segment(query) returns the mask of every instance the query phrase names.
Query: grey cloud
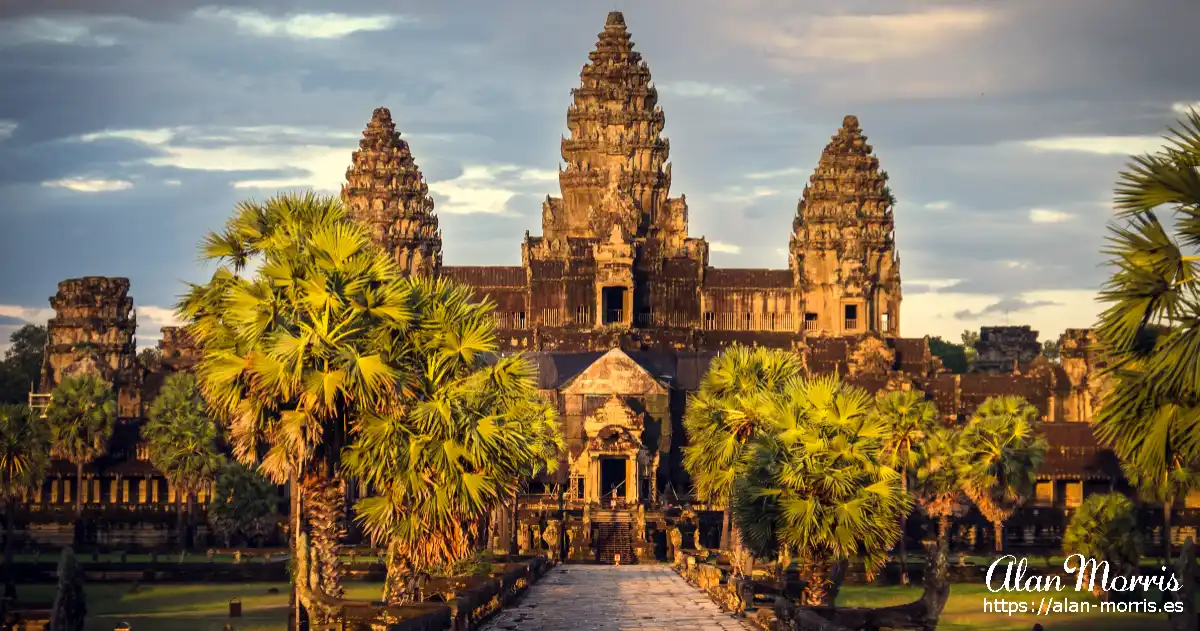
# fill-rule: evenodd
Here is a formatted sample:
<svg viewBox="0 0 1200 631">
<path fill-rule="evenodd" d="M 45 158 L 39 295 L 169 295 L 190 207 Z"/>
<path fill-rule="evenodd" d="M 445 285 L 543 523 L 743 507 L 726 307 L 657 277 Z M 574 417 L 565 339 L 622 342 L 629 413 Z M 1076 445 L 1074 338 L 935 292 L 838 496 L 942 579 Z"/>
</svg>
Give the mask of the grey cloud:
<svg viewBox="0 0 1200 631">
<path fill-rule="evenodd" d="M 1029 301 L 1013 298 L 1004 298 L 977 311 L 965 310 L 956 311 L 953 315 L 957 319 L 977 319 L 992 315 L 1025 311 L 1044 306 L 1055 306 L 1060 303 L 1049 301 Z"/>
<path fill-rule="evenodd" d="M 14 327 L 18 328 L 28 323 L 21 318 L 4 315 L 0 315 L 0 329 L 5 330 L 9 330 L 10 327 Z"/>
<path fill-rule="evenodd" d="M 1200 67 L 1192 63 L 1200 49 L 1189 29 L 1200 19 L 1194 0 L 1164 0 L 1145 6 L 1123 0 L 1064 0 L 1060 2 L 889 2 L 887 12 L 976 5 L 1006 12 L 1007 20 L 947 53 L 858 65 L 831 60 L 804 73 L 788 73 L 773 64 L 768 42 L 740 41 L 729 34 L 734 22 L 803 24 L 808 18 L 788 0 L 754 0 L 733 16 L 719 0 L 672 0 L 625 7 L 630 30 L 660 85 L 692 81 L 730 91 L 753 91 L 753 100 L 737 103 L 662 92 L 673 161 L 673 194 L 688 194 L 692 233 L 743 246 L 741 255 L 713 260 L 751 267 L 781 267 L 797 200 L 818 157 L 846 113 L 858 113 L 898 196 L 897 233 L 905 279 L 963 279 L 954 290 L 1011 296 L 1036 289 L 1095 289 L 1106 273 L 1098 264 L 1108 210 L 1095 204 L 1109 195 L 1123 159 L 1066 153 L 1035 154 L 1010 145 L 1016 141 L 1059 135 L 1157 135 L 1169 121 L 1171 102 L 1200 100 Z M 570 92 L 609 8 L 580 0 L 558 2 L 553 11 L 519 11 L 499 3 L 458 4 L 302 1 L 218 2 L 278 15 L 302 11 L 414 14 L 419 24 L 312 43 L 241 35 L 219 21 L 193 19 L 189 12 L 212 2 L 109 0 L 0 1 L 0 16 L 122 15 L 143 21 L 119 20 L 103 26 L 117 43 L 105 48 L 52 45 L 9 47 L 0 58 L 0 84 L 23 86 L 0 94 L 0 118 L 19 123 L 12 137 L 0 141 L 0 217 L 9 227 L 0 246 L 2 269 L 37 260 L 31 273 L 0 275 L 0 302 L 42 306 L 60 278 L 89 272 L 131 275 L 138 304 L 169 304 L 184 279 L 196 278 L 195 244 L 204 230 L 219 226 L 243 191 L 228 187 L 236 179 L 284 179 L 294 172 L 207 173 L 141 164 L 154 149 L 117 140 L 75 146 L 62 140 L 103 129 L 289 127 L 312 129 L 311 136 L 282 134 L 268 140 L 279 147 L 346 142 L 347 162 L 355 140 L 329 140 L 328 133 L 359 134 L 375 106 L 390 106 L 429 181 L 453 179 L 467 166 L 510 164 L 551 171 L 557 165 Z M 540 230 L 540 199 L 558 191 L 554 181 L 518 187 L 504 182 L 514 192 L 504 216 L 442 215 L 447 264 L 518 264 L 522 233 Z M 134 189 L 102 195 L 67 195 L 35 185 L 42 180 L 86 175 L 136 178 Z M 942 98 L 906 98 L 906 89 L 937 77 L 992 82 L 978 93 Z M 1032 225 L 1027 212 L 1037 206 L 1075 214 L 1071 223 Z M 732 202 L 722 192 L 737 186 L 770 188 L 774 195 Z M 864 0 L 838 6 L 843 13 L 881 11 L 879 3 Z M 790 168 L 800 173 L 762 182 L 746 175 Z M 234 146 L 261 138 L 202 141 L 205 146 Z M 951 202 L 944 212 L 921 208 L 931 200 Z M 182 187 L 161 186 L 161 179 L 181 179 Z M 930 289 L 909 283 L 907 294 Z"/>
</svg>

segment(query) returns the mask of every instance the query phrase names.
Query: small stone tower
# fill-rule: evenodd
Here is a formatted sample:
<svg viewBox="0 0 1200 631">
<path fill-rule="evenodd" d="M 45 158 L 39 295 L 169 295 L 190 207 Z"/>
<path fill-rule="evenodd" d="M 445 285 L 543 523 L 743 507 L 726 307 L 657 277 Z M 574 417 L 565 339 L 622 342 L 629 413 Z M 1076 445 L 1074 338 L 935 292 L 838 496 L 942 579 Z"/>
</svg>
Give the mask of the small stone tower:
<svg viewBox="0 0 1200 631">
<path fill-rule="evenodd" d="M 342 198 L 351 217 L 369 229 L 376 243 L 390 252 L 405 271 L 411 275 L 433 276 L 440 269 L 442 261 L 442 239 L 433 201 L 428 192 L 428 187 L 410 151 L 408 143 L 400 138 L 388 108 L 377 108 L 365 130 L 358 150 L 353 153 L 352 162 L 346 173 L 347 182 L 342 188 Z"/>
<path fill-rule="evenodd" d="M 128 293 L 131 284 L 127 278 L 107 277 L 85 277 L 65 280 L 59 283 L 57 293 L 49 299 L 56 315 L 47 322 L 48 342 L 39 391 L 48 395 L 64 378 L 89 374 L 98 376 L 111 384 L 117 392 L 119 417 L 130 418 L 140 416 L 140 389 L 142 374 L 136 355 L 134 336 L 136 326 L 133 299 Z"/>
<path fill-rule="evenodd" d="M 789 263 L 794 279 L 800 309 L 804 314 L 803 327 L 806 332 L 842 335 L 875 332 L 888 336 L 898 336 L 901 293 L 898 255 L 895 251 L 892 197 L 886 184 L 887 178 L 860 128 L 857 117 L 850 115 L 826 147 L 798 205 L 789 250 Z"/>
</svg>

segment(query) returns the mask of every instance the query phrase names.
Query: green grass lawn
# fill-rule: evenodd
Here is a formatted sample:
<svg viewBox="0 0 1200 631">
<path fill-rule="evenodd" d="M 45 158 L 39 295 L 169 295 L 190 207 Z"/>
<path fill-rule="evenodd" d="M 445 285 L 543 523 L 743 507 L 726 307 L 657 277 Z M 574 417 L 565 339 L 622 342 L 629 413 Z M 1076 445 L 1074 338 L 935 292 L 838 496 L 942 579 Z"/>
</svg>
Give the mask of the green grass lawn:
<svg viewBox="0 0 1200 631">
<path fill-rule="evenodd" d="M 283 631 L 286 627 L 288 595 L 288 585 L 256 583 L 240 585 L 223 584 L 177 585 L 158 584 L 141 586 L 136 593 L 131 593 L 129 584 L 100 584 L 84 585 L 89 614 L 84 631 L 111 631 L 119 622 L 129 622 L 132 631 L 220 631 L 228 621 L 229 600 L 237 598 L 242 602 L 242 617 L 232 621 L 237 631 Z M 52 602 L 55 589 L 51 584 L 19 587 L 19 599 L 28 602 Z M 351 582 L 346 585 L 346 598 L 362 600 L 376 600 L 380 597 L 381 585 Z M 280 593 L 268 593 L 271 588 L 277 589 Z"/>
<path fill-rule="evenodd" d="M 938 631 L 961 631 L 986 629 L 990 631 L 1029 631 L 1035 623 L 1040 623 L 1049 631 L 1113 631 L 1135 628 L 1141 631 L 1167 631 L 1166 614 L 1100 613 L 1097 601 L 1088 594 L 1076 594 L 1072 588 L 1054 595 L 1060 600 L 1064 596 L 1074 601 L 1086 601 L 1093 604 L 1091 613 L 1063 613 L 1051 615 L 984 613 L 984 598 L 1006 597 L 1009 601 L 1018 599 L 1040 601 L 1041 595 L 1015 595 L 993 594 L 983 585 L 967 584 L 952 584 L 950 597 L 939 621 Z M 838 601 L 838 606 L 875 607 L 895 605 L 910 602 L 918 598 L 922 592 L 919 587 L 846 586 L 842 588 Z"/>
</svg>

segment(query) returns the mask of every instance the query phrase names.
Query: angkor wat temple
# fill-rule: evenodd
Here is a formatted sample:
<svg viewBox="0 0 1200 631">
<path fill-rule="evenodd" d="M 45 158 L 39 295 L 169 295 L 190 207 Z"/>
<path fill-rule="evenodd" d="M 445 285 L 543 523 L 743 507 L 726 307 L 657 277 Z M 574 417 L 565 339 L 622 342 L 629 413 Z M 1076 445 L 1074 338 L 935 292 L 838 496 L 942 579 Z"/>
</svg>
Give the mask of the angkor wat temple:
<svg viewBox="0 0 1200 631">
<path fill-rule="evenodd" d="M 682 416 L 688 393 L 697 389 L 710 359 L 732 343 L 792 349 L 814 373 L 834 372 L 870 391 L 918 389 L 928 395 L 948 421 L 962 421 L 990 395 L 1022 395 L 1040 410 L 1051 447 L 1030 509 L 1014 517 L 1006 530 L 1015 544 L 1055 536 L 1087 492 L 1124 485 L 1113 454 L 1097 447 L 1089 423 L 1104 385 L 1090 330 L 1073 328 L 1063 335 L 1058 363 L 1043 358 L 1037 332 L 1025 327 L 984 327 L 973 372 L 951 375 L 931 353 L 927 338 L 900 338 L 901 276 L 894 236 L 893 195 L 856 116 L 845 116 L 799 195 L 785 269 L 712 268 L 706 240 L 689 236 L 686 197 L 671 197 L 670 142 L 661 135 L 666 121 L 647 65 L 633 48 L 622 14 L 610 13 L 567 109 L 568 136 L 561 141 L 560 195 L 543 201 L 541 235 L 524 237 L 520 266 L 444 266 L 441 229 L 426 183 L 387 109 L 375 109 L 347 171 L 342 196 L 351 212 L 410 274 L 443 276 L 474 287 L 479 298 L 494 301 L 504 352 L 523 352 L 536 361 L 542 393 L 559 406 L 569 447 L 560 479 L 537 485 L 522 500 L 517 536 L 523 549 L 541 547 L 540 534 L 565 528 L 572 533 L 572 553 L 585 555 L 588 541 L 605 553 L 645 554 L 689 501 L 689 483 L 681 465 Z M 137 427 L 165 373 L 187 369 L 196 357 L 182 330 L 164 329 L 162 370 L 146 373 L 134 361 L 132 301 L 126 279 L 87 278 L 63 281 L 51 303 L 55 309 L 42 395 L 73 370 L 98 370 L 120 389 L 122 422 L 111 456 L 86 469 L 85 502 L 125 525 L 94 535 L 105 542 L 165 543 L 172 529 L 150 518 L 168 512 L 177 498 L 138 450 Z M 70 506 L 74 470 L 63 467 L 48 481 L 40 499 L 44 516 Z M 513 535 L 511 520 L 499 515 L 493 530 L 497 545 Z M 704 522 L 719 507 L 690 505 Z M 1176 534 L 1187 534 L 1191 521 L 1185 516 Z M 30 534 L 42 527 L 33 513 Z"/>
</svg>

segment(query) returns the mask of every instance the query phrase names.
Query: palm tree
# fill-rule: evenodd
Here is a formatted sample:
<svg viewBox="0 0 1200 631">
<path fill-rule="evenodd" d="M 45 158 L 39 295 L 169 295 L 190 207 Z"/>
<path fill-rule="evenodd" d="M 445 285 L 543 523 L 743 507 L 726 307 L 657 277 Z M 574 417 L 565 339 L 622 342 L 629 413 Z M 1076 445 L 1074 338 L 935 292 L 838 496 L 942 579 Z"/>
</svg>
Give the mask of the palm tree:
<svg viewBox="0 0 1200 631">
<path fill-rule="evenodd" d="M 1110 568 L 1109 575 L 1126 575 L 1138 568 L 1142 549 L 1142 540 L 1134 505 L 1126 496 L 1116 493 L 1093 495 L 1087 498 L 1072 515 L 1063 536 L 1063 552 L 1067 555 L 1081 554 L 1084 559 L 1093 559 L 1098 562 L 1107 562 Z M 1094 582 L 1093 594 L 1099 595 L 1102 588 Z"/>
<path fill-rule="evenodd" d="M 210 528 L 225 539 L 227 546 L 232 544 L 233 537 L 239 536 L 253 543 L 274 531 L 278 524 L 279 488 L 256 471 L 240 463 L 226 461 L 216 479 L 213 496 L 209 503 L 206 514 Z"/>
<path fill-rule="evenodd" d="M 356 503 L 358 517 L 371 541 L 388 549 L 388 575 L 383 598 L 394 604 L 404 600 L 399 588 L 404 572 L 448 567 L 472 555 L 480 519 L 515 493 L 522 482 L 539 473 L 556 469 L 561 445 L 555 409 L 537 395 L 534 367 L 519 355 L 494 359 L 498 347 L 491 304 L 475 302 L 472 289 L 443 280 L 408 281 L 413 328 L 399 340 L 394 362 L 414 378 L 407 384 L 406 405 L 387 414 L 366 414 L 360 420 L 342 460 L 346 474 L 366 483 L 377 493 Z"/>
<path fill-rule="evenodd" d="M 910 476 L 917 459 L 917 450 L 929 437 L 933 431 L 937 418 L 937 408 L 930 402 L 925 400 L 923 393 L 915 390 L 889 392 L 878 397 L 876 403 L 876 413 L 881 421 L 888 427 L 889 438 L 884 450 L 889 465 L 900 472 L 903 493 L 908 496 Z M 901 575 L 903 584 L 908 584 L 908 572 L 905 535 L 908 513 L 900 516 L 899 560 L 902 570 Z"/>
<path fill-rule="evenodd" d="M 969 508 L 969 501 L 964 493 L 959 475 L 963 469 L 958 459 L 966 453 L 959 447 L 963 432 L 961 428 L 954 426 L 938 425 L 916 448 L 916 466 L 912 489 L 916 501 L 929 517 L 938 522 L 938 539 L 949 543 L 949 535 L 953 518 L 965 515 Z"/>
<path fill-rule="evenodd" d="M 1172 477 L 1187 479 L 1200 461 L 1200 407 L 1196 402 L 1200 387 L 1200 288 L 1196 283 L 1200 224 L 1200 111 L 1193 110 L 1164 137 L 1167 143 L 1159 152 L 1134 157 L 1121 174 L 1116 190 L 1117 224 L 1111 225 L 1106 252 L 1112 272 L 1099 299 L 1108 304 L 1097 325 L 1098 338 L 1114 379 L 1094 420 L 1098 441 L 1112 448 L 1128 473 L 1142 481 L 1142 488 L 1164 503 L 1164 516 L 1169 522 L 1170 502 L 1174 501 Z M 1159 207 L 1164 207 L 1166 220 L 1159 219 Z"/>
<path fill-rule="evenodd" d="M 712 361 L 700 385 L 700 389 L 689 398 L 684 418 L 687 442 L 683 450 L 683 464 L 691 478 L 698 500 L 726 505 L 720 541 L 721 550 L 729 550 L 732 512 L 728 505 L 733 486 L 735 465 L 741 459 L 746 445 L 762 432 L 762 421 L 755 410 L 759 397 L 765 393 L 779 394 L 786 383 L 803 372 L 803 364 L 796 354 L 784 350 L 734 345 Z"/>
<path fill-rule="evenodd" d="M 1047 445 L 1041 431 L 1038 411 L 1023 398 L 1016 396 L 995 396 L 984 401 L 965 427 L 959 445 L 959 475 L 963 490 L 994 528 L 996 553 L 1003 553 L 1003 522 L 1035 491 L 1036 473 L 1044 458 Z"/>
<path fill-rule="evenodd" d="M 837 591 L 830 577 L 834 567 L 861 556 L 870 574 L 880 570 L 899 536 L 898 518 L 912 507 L 909 498 L 902 492 L 899 472 L 887 464 L 888 427 L 872 412 L 873 398 L 864 390 L 843 384 L 835 374 L 809 378 L 795 377 L 786 384 L 780 394 L 760 396 L 759 412 L 769 428 L 754 441 L 739 465 L 732 495 L 734 517 L 745 545 L 759 558 L 769 558 L 784 550 L 799 560 L 804 581 L 803 603 L 808 606 L 829 603 Z"/>
<path fill-rule="evenodd" d="M 6 597 L 16 594 L 12 576 L 13 558 L 12 553 L 15 526 L 15 514 L 18 500 L 40 491 L 49 462 L 50 440 L 49 429 L 39 416 L 26 406 L 6 404 L 0 406 L 0 500 L 4 500 L 6 517 L 4 555 Z"/>
<path fill-rule="evenodd" d="M 142 437 L 149 442 L 150 461 L 180 494 L 178 508 L 179 544 L 185 549 L 189 544 L 188 529 L 183 518 L 185 504 L 189 522 L 195 523 L 194 502 L 199 491 L 212 485 L 225 459 L 217 448 L 219 433 L 218 427 L 208 413 L 196 377 L 190 373 L 176 373 L 167 377 L 153 403 L 149 413 L 149 421 L 142 428 Z"/>
<path fill-rule="evenodd" d="M 1134 465 L 1123 463 L 1122 467 L 1125 477 L 1137 491 L 1140 498 L 1147 501 L 1161 503 L 1163 516 L 1162 541 L 1163 559 L 1170 565 L 1172 558 L 1172 518 L 1176 501 L 1182 497 L 1186 497 L 1193 491 L 1200 490 L 1200 469 L 1196 465 L 1183 462 L 1177 458 L 1173 458 L 1170 462 L 1169 468 L 1163 476 L 1148 474 Z"/>
<path fill-rule="evenodd" d="M 313 591 L 336 597 L 341 595 L 338 553 L 343 482 L 337 478 L 340 453 L 354 427 L 365 414 L 385 414 L 397 408 L 415 377 L 388 363 L 410 328 L 409 291 L 394 260 L 371 244 L 366 232 L 347 218 L 340 200 L 308 194 L 279 196 L 260 203 L 240 203 L 223 231 L 206 236 L 201 256 L 220 265 L 207 284 L 192 287 L 178 306 L 203 354 L 196 371 L 211 413 L 228 425 L 233 454 L 242 463 L 255 466 L 273 482 L 290 485 L 292 546 L 311 540 L 317 573 L 300 566 L 294 586 L 303 607 L 326 619 L 332 612 L 321 610 Z M 293 557 L 303 564 L 308 557 L 295 547 Z M 314 585 L 307 579 L 314 574 L 320 577 Z"/>
<path fill-rule="evenodd" d="M 77 519 L 81 518 L 83 488 L 82 477 L 83 467 L 106 453 L 116 418 L 116 396 L 110 384 L 93 375 L 65 378 L 52 390 L 51 401 L 46 412 L 52 440 L 51 454 L 76 466 L 75 514 Z"/>
</svg>

